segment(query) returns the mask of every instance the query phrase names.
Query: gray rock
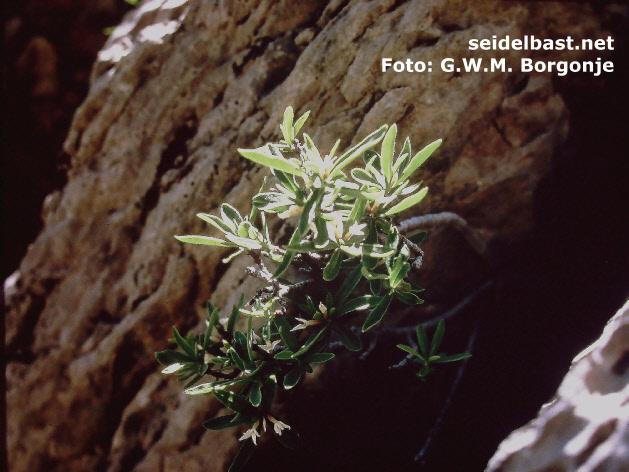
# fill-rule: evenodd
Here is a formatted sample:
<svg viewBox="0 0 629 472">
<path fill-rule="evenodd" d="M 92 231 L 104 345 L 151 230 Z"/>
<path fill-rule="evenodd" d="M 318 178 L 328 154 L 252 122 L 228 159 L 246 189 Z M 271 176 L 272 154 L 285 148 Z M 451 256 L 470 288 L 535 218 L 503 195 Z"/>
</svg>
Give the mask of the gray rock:
<svg viewBox="0 0 629 472">
<path fill-rule="evenodd" d="M 599 339 L 577 356 L 553 399 L 542 407 L 537 417 L 526 425 L 510 434 L 501 444 L 488 465 L 487 472 L 518 472 L 539 471 L 620 472 L 629 470 L 629 303 L 628 301 L 608 323 Z"/>
</svg>

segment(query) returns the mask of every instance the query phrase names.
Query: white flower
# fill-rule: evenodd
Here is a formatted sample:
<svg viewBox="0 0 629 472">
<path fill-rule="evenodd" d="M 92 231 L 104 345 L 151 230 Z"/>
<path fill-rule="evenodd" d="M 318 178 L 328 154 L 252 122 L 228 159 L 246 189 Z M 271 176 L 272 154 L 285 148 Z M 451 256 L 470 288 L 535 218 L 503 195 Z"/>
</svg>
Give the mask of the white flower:
<svg viewBox="0 0 629 472">
<path fill-rule="evenodd" d="M 342 220 L 339 218 L 335 218 L 334 220 L 326 222 L 326 225 L 329 237 L 332 241 L 337 242 L 343 238 L 343 233 L 344 229 Z"/>
<path fill-rule="evenodd" d="M 260 434 L 257 429 L 258 429 L 259 425 L 259 421 L 252 426 L 252 428 L 244 432 L 244 434 L 240 437 L 239 441 L 243 441 L 247 439 L 251 438 L 255 446 L 256 444 L 257 446 L 257 438 L 260 437 Z"/>
<path fill-rule="evenodd" d="M 327 316 L 327 307 L 321 302 L 320 302 L 318 307 L 320 312 L 325 316 L 326 314 Z"/>
<path fill-rule="evenodd" d="M 210 354 L 206 352 L 204 355 L 204 362 L 205 364 L 209 364 L 212 363 L 212 358 Z"/>
<path fill-rule="evenodd" d="M 295 331 L 305 329 L 310 326 L 315 325 L 320 323 L 320 321 L 318 320 L 307 320 L 303 318 L 295 318 L 302 323 L 299 324 L 290 330 Z"/>
<path fill-rule="evenodd" d="M 272 342 L 269 342 L 263 345 L 259 345 L 260 348 L 264 350 L 268 353 L 270 353 L 274 350 L 276 345 L 281 341 L 278 340 L 276 340 Z"/>
<path fill-rule="evenodd" d="M 286 219 L 295 216 L 301 215 L 303 211 L 303 207 L 302 206 L 294 205 L 290 205 L 290 207 L 286 210 L 278 214 L 279 218 Z"/>
<path fill-rule="evenodd" d="M 357 223 L 355 223 L 350 226 L 346 235 L 345 236 L 346 239 L 349 239 L 349 237 L 354 236 L 364 235 L 364 231 L 362 230 L 366 227 L 366 223 L 361 224 Z"/>
<path fill-rule="evenodd" d="M 276 419 L 270 415 L 267 416 L 268 420 L 273 423 L 273 427 L 275 432 L 277 435 L 281 435 L 283 430 L 286 429 L 290 429 L 292 428 L 288 425 Z"/>
</svg>

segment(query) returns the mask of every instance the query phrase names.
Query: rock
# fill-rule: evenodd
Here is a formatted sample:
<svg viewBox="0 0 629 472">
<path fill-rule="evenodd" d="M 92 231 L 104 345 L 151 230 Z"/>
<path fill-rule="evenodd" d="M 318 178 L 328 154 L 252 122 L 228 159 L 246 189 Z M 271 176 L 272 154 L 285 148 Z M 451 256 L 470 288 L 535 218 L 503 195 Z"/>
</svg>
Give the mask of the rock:
<svg viewBox="0 0 629 472">
<path fill-rule="evenodd" d="M 464 217 L 489 241 L 505 237 L 516 238 L 532 227 L 533 191 L 548 171 L 554 151 L 565 139 L 569 115 L 548 74 L 494 73 L 460 74 L 435 71 L 431 74 L 380 73 L 380 57 L 432 61 L 469 56 L 468 40 L 499 34 L 557 37 L 581 34 L 595 37 L 607 35 L 600 18 L 586 6 L 556 3 L 544 8 L 525 2 L 435 0 L 406 2 L 210 2 L 198 0 L 147 0 L 129 14 L 109 38 L 93 68 L 89 95 L 76 113 L 64 147 L 71 159 L 67 185 L 46 203 L 43 230 L 30 247 L 17 272 L 5 281 L 9 466 L 13 471 L 148 470 L 223 470 L 237 447 L 236 431 L 209 433 L 199 423 L 221 409 L 215 401 L 182 396 L 180 384 L 159 375 L 153 353 L 164 348 L 173 323 L 183 332 L 198 326 L 206 298 L 223 307 L 238 293 L 246 260 L 225 268 L 220 251 L 180 245 L 171 236 L 196 232 L 214 233 L 194 217 L 194 213 L 215 211 L 223 200 L 245 210 L 264 173 L 237 155 L 236 147 L 254 147 L 277 136 L 283 108 L 290 104 L 299 112 L 313 110 L 307 129 L 325 151 L 339 137 L 345 147 L 383 123 L 397 122 L 400 135 L 411 137 L 416 149 L 443 136 L 444 146 L 426 165 L 420 176 L 432 190 L 421 211 L 455 211 Z M 455 274 L 444 273 L 433 284 L 446 286 Z M 434 256 L 426 275 L 441 262 Z M 511 50 L 506 58 L 517 61 L 518 53 Z"/>
<path fill-rule="evenodd" d="M 629 303 L 628 301 L 608 323 L 599 339 L 577 356 L 552 400 L 543 406 L 535 419 L 512 433 L 501 444 L 487 466 L 487 472 L 542 471 L 616 472 L 629 470 Z"/>
</svg>

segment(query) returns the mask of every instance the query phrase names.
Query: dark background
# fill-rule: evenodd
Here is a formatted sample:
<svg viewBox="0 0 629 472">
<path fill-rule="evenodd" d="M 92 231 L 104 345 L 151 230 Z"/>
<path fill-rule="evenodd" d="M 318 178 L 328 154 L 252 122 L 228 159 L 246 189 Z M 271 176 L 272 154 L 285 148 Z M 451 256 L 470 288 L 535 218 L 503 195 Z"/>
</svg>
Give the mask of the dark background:
<svg viewBox="0 0 629 472">
<path fill-rule="evenodd" d="M 629 23 L 624 19 L 610 26 L 617 46 L 612 58 L 616 72 L 597 78 L 576 74 L 556 78 L 556 86 L 570 110 L 570 136 L 554 160 L 554 168 L 536 192 L 535 227 L 515 248 L 511 241 L 498 241 L 490 248 L 493 288 L 483 293 L 459 315 L 470 330 L 479 322 L 478 338 L 453 402 L 421 465 L 413 462 L 441 411 L 458 366 L 447 366 L 425 384 L 414 378 L 412 370 L 387 370 L 400 359 L 400 351 L 384 339 L 365 362 L 353 360 L 355 375 L 349 378 L 331 369 L 324 375 L 334 376 L 335 388 L 303 390 L 299 409 L 288 414 L 307 441 L 306 449 L 287 453 L 273 441 L 257 452 L 247 470 L 355 471 L 376 470 L 481 471 L 501 440 L 533 417 L 541 405 L 551 398 L 575 355 L 598 337 L 605 323 L 629 295 L 629 223 L 629 131 L 627 125 L 629 70 L 627 35 Z M 41 228 L 41 205 L 46 195 L 64 185 L 69 161 L 61 149 L 73 113 L 87 92 L 90 66 L 106 38 L 102 29 L 118 23 L 131 6 L 121 0 L 102 3 L 98 9 L 85 2 L 40 1 L 4 3 L 2 203 L 3 233 L 2 280 L 12 273 Z M 56 55 L 57 86 L 42 94 L 35 91 L 47 74 L 41 70 L 51 59 L 50 50 Z M 446 339 L 453 351 L 465 345 L 467 338 L 457 335 Z M 321 418 L 329 418 L 326 430 L 321 430 Z"/>
</svg>

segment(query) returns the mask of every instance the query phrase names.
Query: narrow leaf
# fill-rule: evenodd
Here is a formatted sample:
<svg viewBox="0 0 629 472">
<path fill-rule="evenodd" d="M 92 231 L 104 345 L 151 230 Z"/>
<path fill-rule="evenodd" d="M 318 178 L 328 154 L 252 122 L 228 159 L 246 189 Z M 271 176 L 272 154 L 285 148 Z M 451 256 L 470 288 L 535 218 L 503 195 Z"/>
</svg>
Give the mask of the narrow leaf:
<svg viewBox="0 0 629 472">
<path fill-rule="evenodd" d="M 245 440 L 243 444 L 238 451 L 228 471 L 229 472 L 239 472 L 245 467 L 254 451 L 255 447 L 253 440 L 249 438 L 250 439 Z"/>
<path fill-rule="evenodd" d="M 414 156 L 411 159 L 408 166 L 404 170 L 399 180 L 403 180 L 408 179 L 413 172 L 425 162 L 428 157 L 441 145 L 442 141 L 441 138 L 425 147 Z"/>
<path fill-rule="evenodd" d="M 432 340 L 430 352 L 430 356 L 435 355 L 442 341 L 445 330 L 445 322 L 442 318 L 438 324 L 434 335 Z"/>
<path fill-rule="evenodd" d="M 288 350 L 293 351 L 297 350 L 299 346 L 296 338 L 293 332 L 291 332 L 291 328 L 290 324 L 286 318 L 281 317 L 277 317 L 272 320 L 278 330 L 278 331 Z"/>
<path fill-rule="evenodd" d="M 362 265 L 358 264 L 355 268 L 351 270 L 341 285 L 336 295 L 336 300 L 338 305 L 342 305 L 355 289 L 360 281 L 362 277 L 361 271 Z"/>
<path fill-rule="evenodd" d="M 315 353 L 305 361 L 311 364 L 319 364 L 327 362 L 331 360 L 335 357 L 335 353 Z"/>
<path fill-rule="evenodd" d="M 226 233 L 230 233 L 230 229 L 222 220 L 222 219 L 217 216 L 209 214 L 203 213 L 198 213 L 196 216 L 220 230 Z"/>
<path fill-rule="evenodd" d="M 394 214 L 398 213 L 411 207 L 420 202 L 426 195 L 428 191 L 428 187 L 425 187 L 419 191 L 415 194 L 408 197 L 404 199 L 395 205 L 385 212 L 385 215 L 390 216 Z"/>
<path fill-rule="evenodd" d="M 173 350 L 163 350 L 165 351 L 156 352 L 155 355 L 157 361 L 163 366 L 167 367 L 173 364 L 178 363 L 185 363 L 189 362 L 194 361 L 194 359 L 181 352 Z"/>
<path fill-rule="evenodd" d="M 224 247 L 237 247 L 238 245 L 233 243 L 222 240 L 217 238 L 199 235 L 186 235 L 182 236 L 176 235 L 175 238 L 180 241 L 184 243 L 203 245 L 215 246 Z"/>
<path fill-rule="evenodd" d="M 261 384 L 258 382 L 253 382 L 253 384 L 249 393 L 249 399 L 252 405 L 252 406 L 257 407 L 260 405 L 262 398 L 261 388 Z"/>
<path fill-rule="evenodd" d="M 385 177 L 387 183 L 390 183 L 392 174 L 392 161 L 394 153 L 395 140 L 397 132 L 397 127 L 394 123 L 388 130 L 382 142 L 381 151 L 381 163 L 382 171 Z"/>
<path fill-rule="evenodd" d="M 368 316 L 363 325 L 362 330 L 364 333 L 380 322 L 386 313 L 387 310 L 392 299 L 392 296 L 389 294 L 385 295 Z"/>
<path fill-rule="evenodd" d="M 294 112 L 292 106 L 288 106 L 284 111 L 282 127 L 282 131 L 285 141 L 290 146 L 293 141 L 294 137 L 293 130 L 293 126 Z"/>
<path fill-rule="evenodd" d="M 332 177 L 340 173 L 342 169 L 353 161 L 357 157 L 361 155 L 366 150 L 376 145 L 383 137 L 386 132 L 388 127 L 387 125 L 383 125 L 378 129 L 370 134 L 357 144 L 341 155 L 332 169 L 331 174 Z"/>
<path fill-rule="evenodd" d="M 338 336 L 341 342 L 348 350 L 353 351 L 358 351 L 362 348 L 362 344 L 359 336 L 352 330 L 348 327 L 337 325 L 334 328 L 334 330 Z"/>
<path fill-rule="evenodd" d="M 178 346 L 192 359 L 196 359 L 196 353 L 194 348 L 189 344 L 187 340 L 182 337 L 176 327 L 173 326 L 173 332 L 175 340 Z"/>
<path fill-rule="evenodd" d="M 413 355 L 414 356 L 421 359 L 422 357 L 417 351 L 413 349 L 409 346 L 402 344 L 398 344 L 397 347 L 408 353 Z"/>
<path fill-rule="evenodd" d="M 308 118 L 310 114 L 310 111 L 306 111 L 295 123 L 294 128 L 294 132 L 293 136 L 297 136 L 297 135 Z"/>
<path fill-rule="evenodd" d="M 244 157 L 256 163 L 291 174 L 300 176 L 304 173 L 292 162 L 282 157 L 275 156 L 268 145 L 255 149 L 238 149 L 238 152 Z"/>
<path fill-rule="evenodd" d="M 240 421 L 234 421 L 238 415 L 236 414 L 230 414 L 228 415 L 220 416 L 204 421 L 202 424 L 205 429 L 212 430 L 222 430 L 242 424 Z"/>
<path fill-rule="evenodd" d="M 297 385 L 301 378 L 303 374 L 301 366 L 295 366 L 286 374 L 283 381 L 283 385 L 284 389 L 288 390 L 292 388 Z"/>
<path fill-rule="evenodd" d="M 453 362 L 469 358 L 471 357 L 471 353 L 459 353 L 459 354 L 440 356 L 439 359 L 435 360 L 433 363 L 437 364 Z"/>
<path fill-rule="evenodd" d="M 416 331 L 418 343 L 420 349 L 424 356 L 429 356 L 429 343 L 427 335 L 425 329 L 422 324 L 418 324 Z"/>
<path fill-rule="evenodd" d="M 337 249 L 332 255 L 330 259 L 326 265 L 323 271 L 323 280 L 330 281 L 335 279 L 340 271 L 342 259 L 342 252 Z"/>
</svg>

